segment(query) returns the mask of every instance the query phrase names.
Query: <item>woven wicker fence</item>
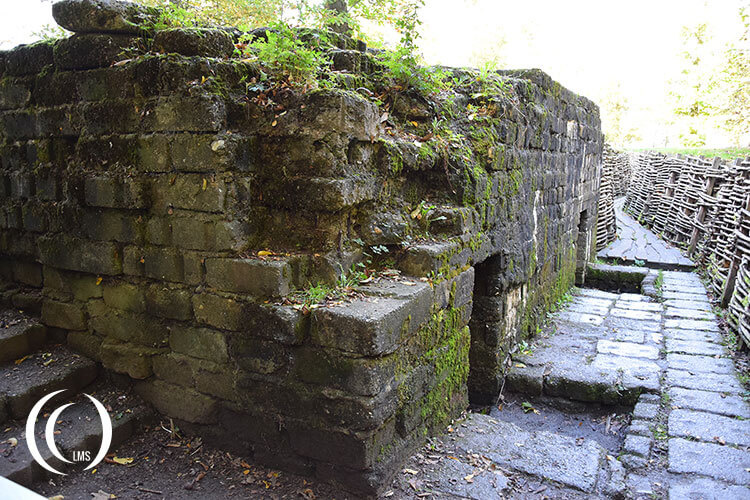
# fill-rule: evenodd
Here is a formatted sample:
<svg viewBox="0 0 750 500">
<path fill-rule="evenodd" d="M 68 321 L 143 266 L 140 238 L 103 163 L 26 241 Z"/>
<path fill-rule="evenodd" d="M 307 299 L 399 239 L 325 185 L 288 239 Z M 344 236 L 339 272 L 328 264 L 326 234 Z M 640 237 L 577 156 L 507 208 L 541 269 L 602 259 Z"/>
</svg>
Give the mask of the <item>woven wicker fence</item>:
<svg viewBox="0 0 750 500">
<path fill-rule="evenodd" d="M 691 257 L 707 271 L 712 291 L 728 309 L 728 322 L 741 336 L 745 344 L 750 344 L 750 237 L 750 158 L 730 161 L 689 156 L 669 156 L 659 153 L 635 153 L 631 157 L 632 177 L 627 193 L 625 210 L 664 239 L 686 250 Z"/>
<path fill-rule="evenodd" d="M 597 251 L 601 250 L 616 239 L 616 228 L 614 206 L 615 199 L 626 195 L 631 175 L 631 162 L 628 153 L 618 152 L 605 143 L 603 154 L 602 169 L 598 208 L 597 230 L 596 237 Z"/>
</svg>

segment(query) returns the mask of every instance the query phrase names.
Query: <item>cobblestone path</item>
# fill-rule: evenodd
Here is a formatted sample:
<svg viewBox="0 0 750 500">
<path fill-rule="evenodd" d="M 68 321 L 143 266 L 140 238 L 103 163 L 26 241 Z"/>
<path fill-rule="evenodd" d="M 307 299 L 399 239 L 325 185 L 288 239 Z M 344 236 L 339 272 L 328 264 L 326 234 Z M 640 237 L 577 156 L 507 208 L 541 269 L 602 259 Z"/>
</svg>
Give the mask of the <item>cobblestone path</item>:
<svg viewBox="0 0 750 500">
<path fill-rule="evenodd" d="M 750 407 L 747 393 L 722 342 L 722 336 L 703 284 L 695 273 L 664 271 L 661 297 L 583 289 L 576 291 L 566 308 L 555 314 L 550 328 L 513 358 L 513 366 L 506 382 L 507 397 L 488 414 L 475 413 L 412 460 L 401 480 L 402 491 L 414 495 L 429 492 L 443 498 L 601 498 L 750 499 Z"/>
<path fill-rule="evenodd" d="M 625 263 L 632 264 L 636 261 L 643 261 L 648 267 L 688 271 L 695 267 L 694 263 L 689 259 L 683 256 L 678 249 L 668 244 L 653 233 L 639 224 L 634 218 L 623 212 L 624 198 L 619 198 L 615 203 L 615 208 L 617 231 L 617 239 L 598 253 L 600 259 L 614 260 L 618 263 Z"/>
</svg>

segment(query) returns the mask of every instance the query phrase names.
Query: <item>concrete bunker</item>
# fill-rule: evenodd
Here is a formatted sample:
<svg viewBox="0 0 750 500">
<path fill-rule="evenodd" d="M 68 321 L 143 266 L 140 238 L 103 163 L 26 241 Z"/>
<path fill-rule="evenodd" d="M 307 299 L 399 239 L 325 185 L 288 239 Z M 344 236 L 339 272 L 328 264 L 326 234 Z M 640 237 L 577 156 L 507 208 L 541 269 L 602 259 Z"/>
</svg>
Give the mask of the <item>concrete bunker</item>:
<svg viewBox="0 0 750 500">
<path fill-rule="evenodd" d="M 67 39 L 22 46 L 1 55 L 0 144 L 0 274 L 3 303 L 37 312 L 58 338 L 128 384 L 159 411 L 222 444 L 272 466 L 312 475 L 370 495 L 386 483 L 406 454 L 465 410 L 469 400 L 488 401 L 497 396 L 509 355 L 520 338 L 534 333 L 541 318 L 573 284 L 578 264 L 592 246 L 602 142 L 597 106 L 559 85 L 540 70 L 500 71 L 483 78 L 468 70 L 451 70 L 458 84 L 445 95 L 422 95 L 413 90 L 394 91 L 378 102 L 365 89 L 392 89 L 392 78 L 362 44 L 338 34 L 322 49 L 331 55 L 331 70 L 320 75 L 327 87 L 309 91 L 254 89 L 245 82 L 260 79 L 259 64 L 231 56 L 231 31 L 174 29 L 144 33 L 136 26 L 143 47 L 100 28 L 70 25 L 58 14 L 58 22 L 78 33 Z M 304 298 L 313 285 L 336 288 L 360 263 L 384 271 L 341 300 L 312 304 Z M 120 56 L 127 41 L 129 58 Z"/>
</svg>

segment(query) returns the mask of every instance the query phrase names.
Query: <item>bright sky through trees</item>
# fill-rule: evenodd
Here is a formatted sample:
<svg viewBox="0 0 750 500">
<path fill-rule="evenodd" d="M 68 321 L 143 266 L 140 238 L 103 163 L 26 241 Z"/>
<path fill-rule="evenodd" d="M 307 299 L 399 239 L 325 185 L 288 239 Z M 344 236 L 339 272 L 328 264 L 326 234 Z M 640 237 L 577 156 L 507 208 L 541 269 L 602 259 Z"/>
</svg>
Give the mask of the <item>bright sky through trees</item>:
<svg viewBox="0 0 750 500">
<path fill-rule="evenodd" d="M 685 68 L 683 27 L 693 28 L 705 22 L 708 36 L 702 49 L 702 70 L 716 66 L 727 43 L 739 38 L 742 28 L 739 12 L 741 6 L 750 4 L 750 0 L 633 0 L 626 2 L 608 0 L 528 0 L 521 2 L 490 0 L 427 0 L 421 15 L 423 20 L 420 47 L 428 63 L 458 66 L 479 66 L 488 62 L 495 62 L 498 68 L 540 67 L 565 86 L 596 101 L 601 106 L 604 130 L 627 137 L 627 145 L 635 147 L 679 146 L 686 124 L 673 116 L 674 99 L 669 92 L 684 92 L 681 70 Z M 52 24 L 50 0 L 0 0 L 0 42 L 5 49 L 34 39 L 32 34 L 46 24 Z M 709 122 L 702 132 L 706 146 L 722 147 L 733 144 L 730 135 L 715 124 Z"/>
</svg>

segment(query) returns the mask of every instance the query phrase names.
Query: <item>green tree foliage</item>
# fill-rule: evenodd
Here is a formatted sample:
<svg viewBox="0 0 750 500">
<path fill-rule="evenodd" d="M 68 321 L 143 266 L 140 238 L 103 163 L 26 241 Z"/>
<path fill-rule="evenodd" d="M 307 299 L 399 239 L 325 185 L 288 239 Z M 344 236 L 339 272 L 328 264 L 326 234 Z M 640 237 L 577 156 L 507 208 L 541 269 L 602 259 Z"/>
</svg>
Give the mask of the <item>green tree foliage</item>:
<svg viewBox="0 0 750 500">
<path fill-rule="evenodd" d="M 741 9 L 740 14 L 744 29 L 740 38 L 726 49 L 725 58 L 725 64 L 722 72 L 719 77 L 719 83 L 728 90 L 721 105 L 721 110 L 726 117 L 726 126 L 732 133 L 738 146 L 742 138 L 745 137 L 745 145 L 750 146 L 750 5 Z"/>
</svg>

